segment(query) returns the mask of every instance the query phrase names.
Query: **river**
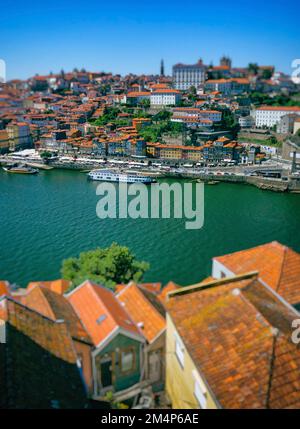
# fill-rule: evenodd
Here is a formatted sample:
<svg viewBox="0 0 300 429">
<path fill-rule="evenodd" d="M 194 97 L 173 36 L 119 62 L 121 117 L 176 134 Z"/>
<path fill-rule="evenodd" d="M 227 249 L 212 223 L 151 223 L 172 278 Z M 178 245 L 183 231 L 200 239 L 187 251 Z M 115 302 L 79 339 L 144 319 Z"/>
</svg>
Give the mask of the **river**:
<svg viewBox="0 0 300 429">
<path fill-rule="evenodd" d="M 86 181 L 86 175 L 79 172 L 64 170 L 41 171 L 37 176 L 28 176 L 9 174 L 1 170 L 0 175 L 0 278 L 24 286 L 30 281 L 55 279 L 60 276 L 61 261 L 65 258 L 78 255 L 81 251 L 109 245 L 114 241 L 131 248 L 137 258 L 150 263 L 150 269 L 145 276 L 145 280 L 166 282 L 172 280 L 183 285 L 191 284 L 199 281 L 210 273 L 212 257 L 272 241 L 277 240 L 300 252 L 300 195 L 292 194 L 274 193 L 246 185 L 230 184 L 219 184 L 215 186 L 205 185 L 205 219 L 203 228 L 196 230 L 185 230 L 183 219 L 99 219 L 96 215 L 96 204 L 99 199 L 95 191 L 97 183 Z"/>
</svg>

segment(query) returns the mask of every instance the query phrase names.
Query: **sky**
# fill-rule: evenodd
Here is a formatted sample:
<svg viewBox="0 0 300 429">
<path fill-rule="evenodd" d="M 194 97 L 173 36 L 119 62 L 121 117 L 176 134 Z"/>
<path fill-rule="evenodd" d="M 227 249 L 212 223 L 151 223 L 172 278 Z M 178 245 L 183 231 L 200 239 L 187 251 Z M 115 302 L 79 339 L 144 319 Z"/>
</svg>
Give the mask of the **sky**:
<svg viewBox="0 0 300 429">
<path fill-rule="evenodd" d="M 123 74 L 131 73 L 144 74 L 159 73 L 160 60 L 164 59 L 166 73 L 171 74 L 172 65 L 178 62 L 194 63 L 201 57 L 206 64 L 212 63 L 217 65 L 221 56 L 225 54 L 232 58 L 234 67 L 245 66 L 250 62 L 256 62 L 262 65 L 275 65 L 276 69 L 291 74 L 291 60 L 300 57 L 300 29 L 299 20 L 300 4 L 299 0 L 254 0 L 247 2 L 233 0 L 195 1 L 132 0 L 122 1 L 117 0 L 59 1 L 24 1 L 16 0 L 12 2 L 0 0 L 0 58 L 6 62 L 7 79 L 19 78 L 23 79 L 38 74 L 56 73 L 63 69 L 67 71 L 83 67 L 90 71 L 104 71 Z"/>
</svg>

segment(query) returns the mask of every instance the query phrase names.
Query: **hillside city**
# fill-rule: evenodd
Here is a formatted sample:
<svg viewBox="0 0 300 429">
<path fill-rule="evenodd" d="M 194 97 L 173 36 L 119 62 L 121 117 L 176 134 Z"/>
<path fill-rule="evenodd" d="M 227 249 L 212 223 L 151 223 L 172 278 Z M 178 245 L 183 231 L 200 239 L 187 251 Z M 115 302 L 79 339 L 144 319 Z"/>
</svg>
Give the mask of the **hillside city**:
<svg viewBox="0 0 300 429">
<path fill-rule="evenodd" d="M 212 172 L 219 174 L 219 179 L 236 180 L 233 175 L 281 178 L 288 183 L 275 183 L 274 189 L 299 190 L 299 177 L 300 87 L 292 78 L 270 66 L 261 66 L 251 62 L 247 67 L 233 67 L 231 59 L 223 56 L 217 66 L 205 65 L 201 59 L 193 65 L 179 63 L 173 66 L 173 76 L 165 76 L 163 59 L 157 76 L 116 75 L 102 72 L 88 72 L 84 69 L 41 76 L 37 74 L 25 81 L 13 80 L 0 86 L 0 151 L 3 163 L 14 160 L 42 162 L 62 167 L 74 168 L 98 166 L 97 159 L 107 162 L 136 161 L 136 168 L 150 166 L 158 170 L 171 171 L 178 174 L 197 169 L 196 174 Z M 267 168 L 241 168 L 253 165 L 265 165 Z M 240 165 L 239 169 L 225 169 Z"/>
<path fill-rule="evenodd" d="M 0 408 L 81 409 L 85 408 L 108 409 L 243 409 L 300 408 L 300 336 L 294 332 L 300 319 L 300 254 L 277 240 L 261 245 L 212 257 L 210 275 L 191 285 L 183 286 L 172 281 L 164 285 L 159 278 L 145 283 L 142 278 L 143 263 L 132 263 L 136 270 L 129 279 L 108 285 L 84 276 L 84 269 L 76 279 L 71 275 L 56 279 L 33 279 L 24 287 L 15 284 L 14 278 L 0 280 Z M 200 59 L 194 64 L 174 64 L 171 76 L 166 75 L 164 61 L 159 62 L 157 75 L 126 75 L 78 70 L 36 75 L 26 80 L 11 80 L 0 85 L 0 162 L 4 166 L 23 163 L 39 169 L 72 169 L 87 171 L 106 164 L 118 169 L 126 167 L 167 177 L 192 178 L 211 182 L 243 182 L 274 191 L 300 193 L 300 84 L 271 65 L 251 63 L 244 67 L 235 67 L 227 56 L 223 56 L 218 65 L 206 64 Z M 70 270 L 78 269 L 81 262 L 79 257 L 68 262 Z M 116 268 L 114 264 L 107 264 L 104 276 Z M 98 267 L 95 262 L 94 275 L 99 276 Z"/>
</svg>

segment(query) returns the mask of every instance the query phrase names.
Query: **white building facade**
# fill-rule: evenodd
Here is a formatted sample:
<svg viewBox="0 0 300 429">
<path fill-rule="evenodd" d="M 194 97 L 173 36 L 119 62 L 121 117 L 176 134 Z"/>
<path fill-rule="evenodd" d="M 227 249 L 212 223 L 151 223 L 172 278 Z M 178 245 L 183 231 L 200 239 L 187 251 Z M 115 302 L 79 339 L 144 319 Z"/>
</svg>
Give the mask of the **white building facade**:
<svg viewBox="0 0 300 429">
<path fill-rule="evenodd" d="M 152 107 L 161 106 L 177 105 L 180 101 L 181 99 L 181 95 L 179 91 L 177 90 L 161 89 L 163 90 L 157 90 L 152 92 L 150 96 L 150 103 Z"/>
<path fill-rule="evenodd" d="M 262 106 L 256 109 L 255 116 L 255 123 L 256 127 L 261 127 L 265 126 L 268 127 L 272 127 L 278 124 L 282 116 L 289 114 L 295 114 L 300 115 L 300 107 L 292 106 L 282 107 L 284 106 Z"/>
<path fill-rule="evenodd" d="M 192 65 L 187 65 L 179 63 L 173 66 L 173 84 L 176 89 L 181 90 L 187 90 L 193 86 L 197 89 L 200 85 L 204 84 L 206 76 L 206 67 L 200 59 L 196 64 Z"/>
</svg>

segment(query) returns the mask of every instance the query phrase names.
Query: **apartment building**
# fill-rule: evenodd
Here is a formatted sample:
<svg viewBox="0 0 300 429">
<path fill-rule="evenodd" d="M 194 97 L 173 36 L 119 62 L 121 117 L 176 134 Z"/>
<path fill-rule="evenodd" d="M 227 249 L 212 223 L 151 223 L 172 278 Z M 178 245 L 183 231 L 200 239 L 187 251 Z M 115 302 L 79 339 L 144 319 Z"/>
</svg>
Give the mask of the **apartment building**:
<svg viewBox="0 0 300 429">
<path fill-rule="evenodd" d="M 175 160 L 179 160 L 184 159 L 198 162 L 202 157 L 202 147 L 188 146 L 166 144 L 156 143 L 147 143 L 147 155 L 151 157 L 156 158 Z"/>
<path fill-rule="evenodd" d="M 220 122 L 222 118 L 222 112 L 215 110 L 203 109 L 191 107 L 178 107 L 173 109 L 173 117 L 177 118 L 192 117 L 190 118 L 200 119 L 200 118 L 209 120 L 213 122 Z"/>
<path fill-rule="evenodd" d="M 145 91 L 133 91 L 126 94 L 126 103 L 132 105 L 136 105 L 144 101 L 150 100 L 150 94 L 152 93 Z"/>
<path fill-rule="evenodd" d="M 176 105 L 181 101 L 181 95 L 180 91 L 172 89 L 158 89 L 153 91 L 152 90 L 150 97 L 150 101 L 151 107 L 158 107 Z"/>
<path fill-rule="evenodd" d="M 210 79 L 205 82 L 205 91 L 218 91 L 226 95 L 234 95 L 241 94 L 248 91 L 250 87 L 250 83 L 248 79 L 244 78 L 236 78 L 226 79 Z"/>
<path fill-rule="evenodd" d="M 294 124 L 297 119 L 300 119 L 300 117 L 296 114 L 288 114 L 281 117 L 276 127 L 276 129 L 277 133 L 282 134 L 292 134 L 294 129 Z"/>
<path fill-rule="evenodd" d="M 30 130 L 30 128 L 28 124 L 24 122 L 15 122 L 9 124 L 6 129 L 10 143 L 10 149 L 13 150 L 20 149 L 24 149 L 30 147 L 32 140 Z"/>
<path fill-rule="evenodd" d="M 2 154 L 8 152 L 10 144 L 10 142 L 7 131 L 3 130 L 0 130 L 0 154 Z"/>
<path fill-rule="evenodd" d="M 195 64 L 190 65 L 179 63 L 173 66 L 173 84 L 176 89 L 181 90 L 187 90 L 193 86 L 197 88 L 205 82 L 206 74 L 206 67 L 203 63 L 201 59 Z"/>
<path fill-rule="evenodd" d="M 277 125 L 282 117 L 288 114 L 293 114 L 300 115 L 300 107 L 294 106 L 262 106 L 257 108 L 255 114 L 255 121 L 256 127 L 264 127 L 262 126 L 271 127 Z"/>
</svg>

